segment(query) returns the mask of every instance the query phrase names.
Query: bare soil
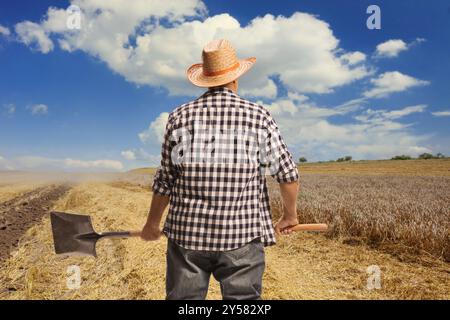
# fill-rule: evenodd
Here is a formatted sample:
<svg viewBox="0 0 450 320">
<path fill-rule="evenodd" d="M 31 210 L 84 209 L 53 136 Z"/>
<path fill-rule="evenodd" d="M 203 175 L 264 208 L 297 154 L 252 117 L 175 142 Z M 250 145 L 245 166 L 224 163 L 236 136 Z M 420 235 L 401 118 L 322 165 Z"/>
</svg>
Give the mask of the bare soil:
<svg viewBox="0 0 450 320">
<path fill-rule="evenodd" d="M 18 245 L 21 237 L 30 227 L 39 222 L 44 215 L 47 214 L 53 202 L 63 196 L 71 187 L 67 184 L 54 184 L 43 187 L 41 187 L 23 194 L 10 200 L 0 203 L 0 263 L 7 259 L 10 254 Z"/>
</svg>

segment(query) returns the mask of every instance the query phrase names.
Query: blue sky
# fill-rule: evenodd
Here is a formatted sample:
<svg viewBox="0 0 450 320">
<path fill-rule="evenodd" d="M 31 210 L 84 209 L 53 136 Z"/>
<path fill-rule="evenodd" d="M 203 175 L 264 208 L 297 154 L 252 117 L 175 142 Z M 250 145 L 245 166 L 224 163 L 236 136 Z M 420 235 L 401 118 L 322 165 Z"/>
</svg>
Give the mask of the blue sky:
<svg viewBox="0 0 450 320">
<path fill-rule="evenodd" d="M 169 1 L 120 1 L 99 3 L 92 0 L 67 1 L 15 1 L 2 4 L 0 10 L 0 170 L 121 170 L 157 164 L 162 133 L 168 111 L 202 93 L 187 82 L 184 76 L 185 69 L 200 60 L 202 46 L 214 38 L 227 38 L 234 44 L 240 57 L 256 56 L 258 60 L 253 69 L 240 82 L 240 95 L 263 104 L 272 112 L 294 157 L 304 156 L 311 160 L 327 160 L 351 154 L 355 159 L 383 159 L 398 154 L 416 155 L 425 152 L 450 154 L 450 94 L 449 85 L 450 63 L 450 1 L 376 1 L 381 10 L 381 30 L 369 30 L 366 26 L 368 1 L 201 1 L 197 0 Z M 81 9 L 81 29 L 69 30 L 66 23 L 72 13 L 65 10 L 72 4 Z"/>
</svg>

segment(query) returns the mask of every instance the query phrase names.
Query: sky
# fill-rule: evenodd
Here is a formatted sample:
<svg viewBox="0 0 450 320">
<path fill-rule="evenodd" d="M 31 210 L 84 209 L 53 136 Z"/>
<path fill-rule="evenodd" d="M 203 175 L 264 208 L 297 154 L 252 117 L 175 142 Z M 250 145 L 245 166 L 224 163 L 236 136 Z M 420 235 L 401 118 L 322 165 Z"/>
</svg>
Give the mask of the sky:
<svg viewBox="0 0 450 320">
<path fill-rule="evenodd" d="M 416 156 L 425 152 L 450 154 L 450 2 L 441 0 L 425 1 L 364 1 L 342 0 L 264 1 L 136 0 L 131 2 L 124 0 L 104 1 L 92 0 L 50 1 L 17 0 L 0 3 L 0 170 L 123 171 L 138 167 L 158 165 L 162 138 L 168 113 L 178 106 L 194 99 L 204 92 L 187 81 L 185 71 L 192 64 L 201 62 L 201 49 L 210 40 L 224 38 L 230 40 L 240 57 L 257 57 L 256 65 L 240 79 L 238 94 L 247 99 L 263 104 L 275 119 L 294 158 L 305 157 L 310 161 L 324 161 L 348 155 L 356 159 L 385 159 L 402 154 Z M 371 15 L 366 8 L 375 3 L 380 8 L 380 29 L 369 29 L 366 22 Z"/>
</svg>

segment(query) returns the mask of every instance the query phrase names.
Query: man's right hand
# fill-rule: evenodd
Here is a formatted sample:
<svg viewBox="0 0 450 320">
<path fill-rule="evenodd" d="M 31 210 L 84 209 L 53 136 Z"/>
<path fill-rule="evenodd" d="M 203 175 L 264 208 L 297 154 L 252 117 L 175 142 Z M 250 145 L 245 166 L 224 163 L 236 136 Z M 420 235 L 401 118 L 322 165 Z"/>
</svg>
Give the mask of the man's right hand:
<svg viewBox="0 0 450 320">
<path fill-rule="evenodd" d="M 282 234 L 283 235 L 287 235 L 293 232 L 291 229 L 291 228 L 299 223 L 297 218 L 288 218 L 282 217 L 275 225 L 275 230 L 278 235 Z"/>
<path fill-rule="evenodd" d="M 153 241 L 158 240 L 161 236 L 161 229 L 160 231 L 159 227 L 153 226 L 149 224 L 146 224 L 142 230 L 141 233 L 141 239 L 147 241 Z"/>
</svg>

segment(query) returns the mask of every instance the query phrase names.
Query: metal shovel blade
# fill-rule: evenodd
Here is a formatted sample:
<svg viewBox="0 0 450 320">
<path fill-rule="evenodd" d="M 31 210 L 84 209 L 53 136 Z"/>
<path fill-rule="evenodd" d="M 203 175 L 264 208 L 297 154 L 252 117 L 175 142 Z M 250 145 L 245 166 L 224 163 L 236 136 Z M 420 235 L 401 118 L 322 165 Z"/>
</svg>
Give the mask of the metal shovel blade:
<svg viewBox="0 0 450 320">
<path fill-rule="evenodd" d="M 51 222 L 54 242 L 55 254 L 76 255 L 97 256 L 96 251 L 96 242 L 101 236 L 94 231 L 90 216 L 75 214 L 70 214 L 62 212 L 51 212 Z"/>
</svg>

